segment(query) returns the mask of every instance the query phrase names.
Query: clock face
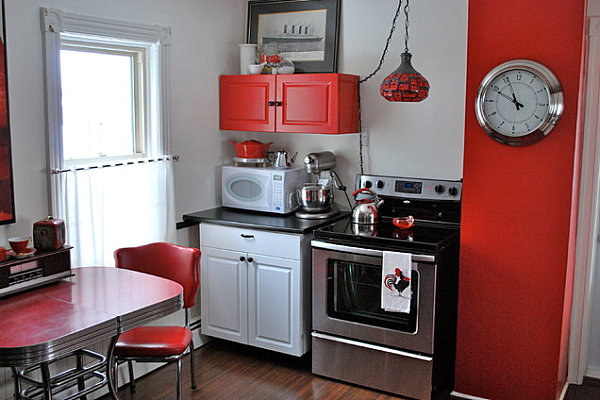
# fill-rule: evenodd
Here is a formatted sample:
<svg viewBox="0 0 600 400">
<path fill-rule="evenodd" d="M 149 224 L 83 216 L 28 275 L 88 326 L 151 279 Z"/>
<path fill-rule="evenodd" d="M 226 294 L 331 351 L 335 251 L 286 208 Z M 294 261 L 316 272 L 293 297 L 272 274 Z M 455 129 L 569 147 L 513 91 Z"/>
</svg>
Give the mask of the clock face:
<svg viewBox="0 0 600 400">
<path fill-rule="evenodd" d="M 551 72 L 540 64 L 527 60 L 515 60 L 501 65 L 490 72 L 482 82 L 476 101 L 476 111 L 479 123 L 486 132 L 499 142 L 512 145 L 524 145 L 534 143 L 546 136 L 553 127 L 562 112 L 562 92 L 557 80 Z"/>
</svg>

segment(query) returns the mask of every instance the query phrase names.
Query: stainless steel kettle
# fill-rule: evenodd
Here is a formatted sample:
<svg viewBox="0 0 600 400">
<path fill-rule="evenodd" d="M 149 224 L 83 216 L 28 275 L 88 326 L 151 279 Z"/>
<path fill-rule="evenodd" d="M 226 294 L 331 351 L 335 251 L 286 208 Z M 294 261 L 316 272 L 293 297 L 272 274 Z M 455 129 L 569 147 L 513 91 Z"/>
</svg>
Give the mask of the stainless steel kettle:
<svg viewBox="0 0 600 400">
<path fill-rule="evenodd" d="M 370 225 L 376 224 L 378 219 L 378 208 L 384 201 L 378 197 L 376 193 L 367 188 L 362 188 L 355 191 L 352 195 L 355 199 L 356 203 L 352 211 L 352 223 Z M 372 198 L 357 200 L 356 196 L 362 193 L 372 195 Z"/>
<path fill-rule="evenodd" d="M 282 150 L 275 152 L 275 155 L 273 163 L 273 167 L 278 168 L 290 168 L 292 164 L 293 164 L 298 153 L 296 152 L 292 158 L 290 160 L 289 155 L 289 153 L 283 149 Z"/>
</svg>

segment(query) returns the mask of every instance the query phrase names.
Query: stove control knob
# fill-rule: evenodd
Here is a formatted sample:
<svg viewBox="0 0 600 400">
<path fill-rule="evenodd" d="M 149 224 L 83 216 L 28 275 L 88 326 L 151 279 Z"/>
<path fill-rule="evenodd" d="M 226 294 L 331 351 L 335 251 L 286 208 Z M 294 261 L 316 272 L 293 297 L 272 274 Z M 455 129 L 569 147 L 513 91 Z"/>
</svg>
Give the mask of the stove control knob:
<svg viewBox="0 0 600 400">
<path fill-rule="evenodd" d="M 434 189 L 435 189 L 435 192 L 440 194 L 444 192 L 445 188 L 443 185 L 439 184 L 437 185 L 436 185 Z"/>
<path fill-rule="evenodd" d="M 450 187 L 448 190 L 449 195 L 454 196 L 456 196 L 458 193 L 458 189 L 455 187 Z"/>
<path fill-rule="evenodd" d="M 376 185 L 378 189 L 382 189 L 384 187 L 385 183 L 384 181 L 380 180 L 379 179 L 376 183 Z"/>
<path fill-rule="evenodd" d="M 372 185 L 371 181 L 368 180 L 364 182 L 364 187 L 367 188 L 371 188 L 372 186 Z"/>
</svg>

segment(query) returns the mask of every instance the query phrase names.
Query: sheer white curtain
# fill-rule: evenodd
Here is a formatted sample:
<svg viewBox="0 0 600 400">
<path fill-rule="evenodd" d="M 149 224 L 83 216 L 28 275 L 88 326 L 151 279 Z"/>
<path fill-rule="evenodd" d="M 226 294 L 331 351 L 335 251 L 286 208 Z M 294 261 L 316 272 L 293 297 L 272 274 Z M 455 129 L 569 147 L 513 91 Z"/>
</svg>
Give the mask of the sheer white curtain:
<svg viewBox="0 0 600 400">
<path fill-rule="evenodd" d="M 175 238 L 175 218 L 173 193 L 172 161 L 154 161 L 128 165 L 77 170 L 74 168 L 68 172 L 62 173 L 60 179 L 63 185 L 63 209 L 67 233 L 67 243 L 74 247 L 71 253 L 72 266 L 114 265 L 113 252 L 119 247 L 132 246 L 159 241 L 173 242 Z"/>
</svg>

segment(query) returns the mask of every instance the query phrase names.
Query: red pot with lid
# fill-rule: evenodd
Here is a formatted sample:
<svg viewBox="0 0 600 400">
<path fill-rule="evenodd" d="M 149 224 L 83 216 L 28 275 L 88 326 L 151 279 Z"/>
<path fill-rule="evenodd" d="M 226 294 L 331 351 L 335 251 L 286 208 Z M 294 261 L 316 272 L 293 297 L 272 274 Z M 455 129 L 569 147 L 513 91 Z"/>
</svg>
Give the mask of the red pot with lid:
<svg viewBox="0 0 600 400">
<path fill-rule="evenodd" d="M 268 148 L 273 142 L 266 143 L 262 143 L 258 141 L 254 140 L 247 140 L 240 143 L 234 142 L 230 142 L 235 146 L 236 152 L 236 157 L 240 158 L 253 159 L 262 159 L 267 157 Z"/>
</svg>

